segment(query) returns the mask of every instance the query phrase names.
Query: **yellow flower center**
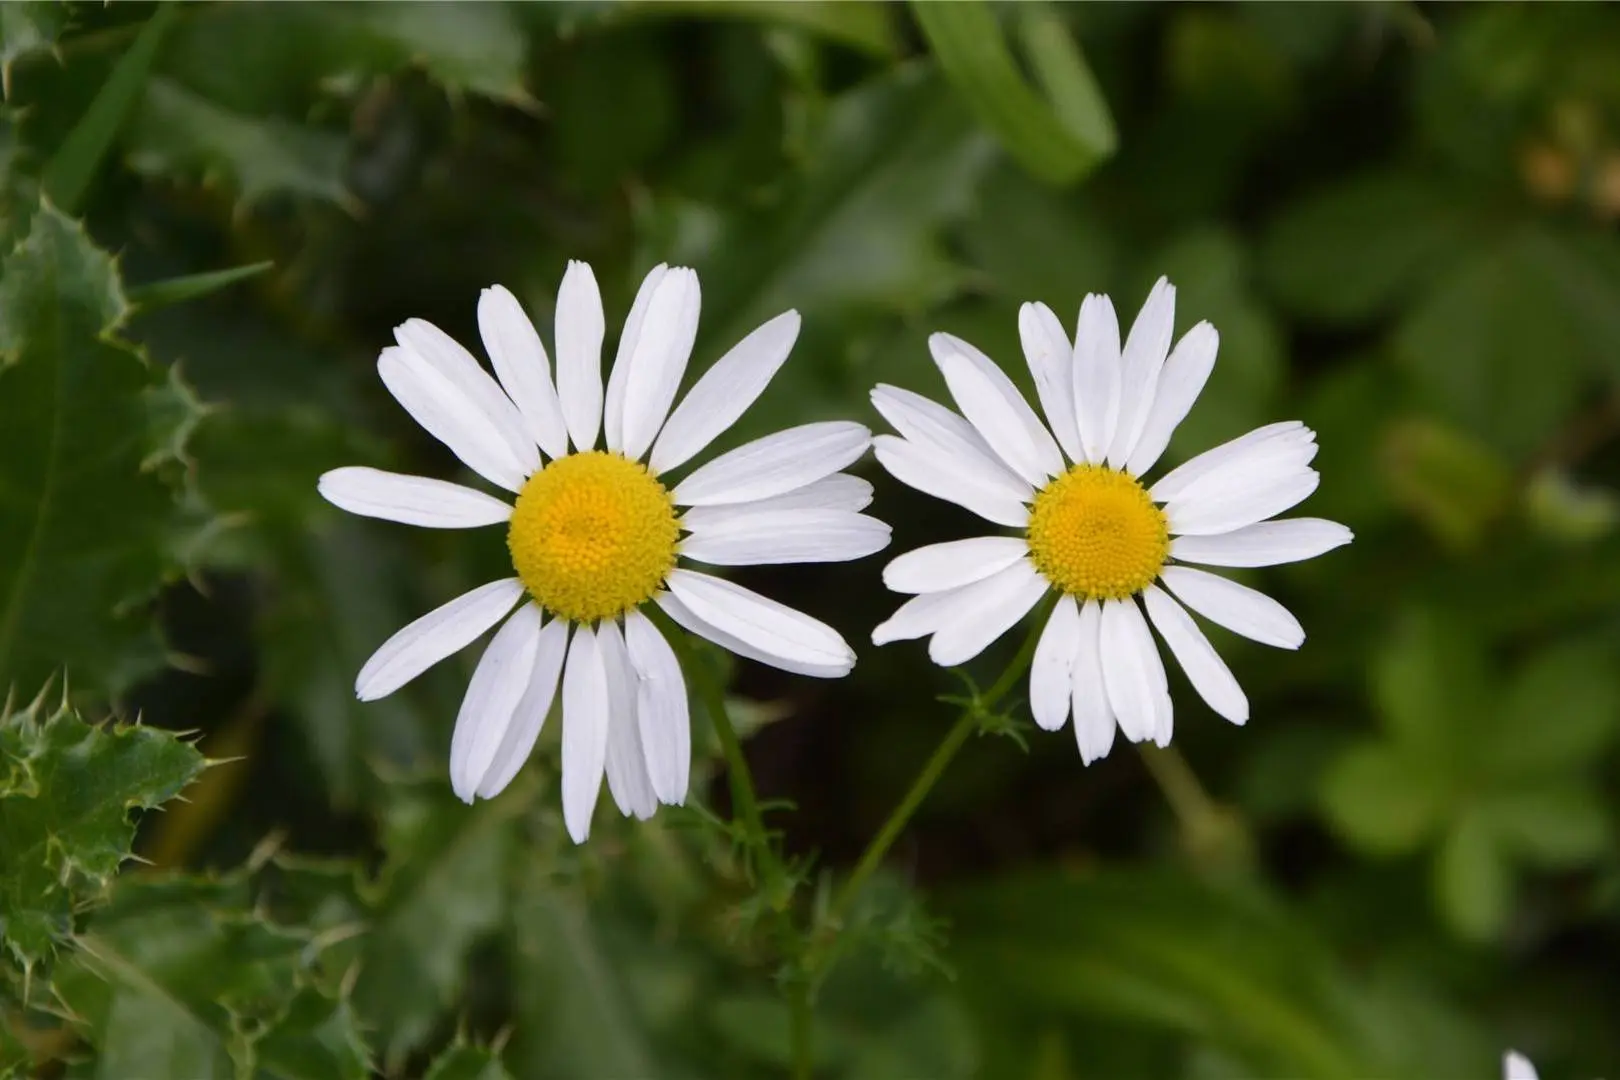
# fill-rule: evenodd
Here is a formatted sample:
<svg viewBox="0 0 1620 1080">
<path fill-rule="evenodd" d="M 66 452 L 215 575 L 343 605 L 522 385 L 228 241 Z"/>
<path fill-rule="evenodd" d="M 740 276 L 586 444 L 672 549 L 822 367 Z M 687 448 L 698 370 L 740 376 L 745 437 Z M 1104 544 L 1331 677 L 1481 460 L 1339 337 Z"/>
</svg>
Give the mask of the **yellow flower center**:
<svg viewBox="0 0 1620 1080">
<path fill-rule="evenodd" d="M 591 622 L 615 617 L 649 600 L 676 564 L 679 525 L 671 495 L 643 466 L 612 452 L 588 451 L 553 460 L 528 480 L 518 497 L 509 525 L 508 544 L 514 567 L 529 593 L 548 611 L 574 622 Z"/>
<path fill-rule="evenodd" d="M 1123 599 L 1144 590 L 1156 578 L 1169 553 L 1169 538 L 1166 518 L 1132 474 L 1099 465 L 1077 465 L 1042 489 L 1033 502 L 1026 535 L 1034 565 L 1055 588 L 1082 599 Z"/>
</svg>

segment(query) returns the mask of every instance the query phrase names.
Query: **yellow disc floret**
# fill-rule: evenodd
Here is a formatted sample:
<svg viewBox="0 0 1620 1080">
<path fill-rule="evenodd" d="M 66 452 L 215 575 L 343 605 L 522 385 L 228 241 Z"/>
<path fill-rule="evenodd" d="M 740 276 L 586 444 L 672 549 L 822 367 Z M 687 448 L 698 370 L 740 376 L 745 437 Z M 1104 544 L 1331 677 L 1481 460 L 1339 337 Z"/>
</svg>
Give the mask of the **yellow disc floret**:
<svg viewBox="0 0 1620 1080">
<path fill-rule="evenodd" d="M 616 453 L 589 450 L 552 461 L 528 480 L 518 497 L 509 525 L 508 544 L 514 567 L 529 593 L 547 610 L 570 621 L 591 622 L 614 617 L 650 599 L 676 564 L 679 524 L 670 492 L 642 466 Z"/>
<path fill-rule="evenodd" d="M 1133 475 L 1104 466 L 1081 464 L 1049 483 L 1034 499 L 1027 528 L 1027 540 L 1034 565 L 1055 588 L 1082 599 L 1123 599 L 1145 589 L 1157 576 L 1169 552 L 1167 519 Z"/>
</svg>

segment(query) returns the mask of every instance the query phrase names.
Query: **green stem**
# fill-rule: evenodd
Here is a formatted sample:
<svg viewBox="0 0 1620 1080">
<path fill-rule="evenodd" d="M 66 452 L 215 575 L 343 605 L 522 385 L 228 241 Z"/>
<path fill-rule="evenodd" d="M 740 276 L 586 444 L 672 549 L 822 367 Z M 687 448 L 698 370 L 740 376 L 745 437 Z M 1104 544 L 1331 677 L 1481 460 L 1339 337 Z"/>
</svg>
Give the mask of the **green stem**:
<svg viewBox="0 0 1620 1080">
<path fill-rule="evenodd" d="M 808 978 L 799 977 L 789 991 L 790 1017 L 791 1022 L 790 1035 L 793 1063 L 792 1080 L 813 1080 L 811 987 Z"/>
</svg>

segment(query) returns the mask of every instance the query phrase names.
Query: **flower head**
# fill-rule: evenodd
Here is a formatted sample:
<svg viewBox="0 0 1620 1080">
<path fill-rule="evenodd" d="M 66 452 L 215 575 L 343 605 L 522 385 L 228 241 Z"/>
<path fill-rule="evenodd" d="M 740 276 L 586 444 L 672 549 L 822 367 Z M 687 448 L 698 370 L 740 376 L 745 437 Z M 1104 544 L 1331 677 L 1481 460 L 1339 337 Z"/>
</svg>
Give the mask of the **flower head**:
<svg viewBox="0 0 1620 1080">
<path fill-rule="evenodd" d="M 1237 724 L 1248 719 L 1247 697 L 1186 609 L 1253 640 L 1297 649 L 1305 634 L 1291 614 L 1264 594 L 1192 566 L 1257 567 L 1308 559 L 1352 540 L 1348 528 L 1320 519 L 1269 520 L 1306 498 L 1317 486 L 1315 434 L 1298 421 L 1270 425 L 1205 452 L 1147 485 L 1141 479 L 1153 468 L 1213 370 L 1219 336 L 1207 322 L 1193 327 L 1172 348 L 1175 289 L 1161 278 L 1121 346 L 1118 322 L 1108 297 L 1086 296 L 1072 343 L 1054 314 L 1042 304 L 1024 304 L 1018 320 L 1023 347 L 1047 421 L 1044 425 L 1005 373 L 973 346 L 948 334 L 934 334 L 928 344 L 961 414 L 908 391 L 880 384 L 871 395 L 875 406 L 899 433 L 874 439 L 878 461 L 899 480 L 1016 532 L 931 545 L 897 557 L 884 571 L 889 588 L 914 596 L 872 633 L 875 644 L 928 636 L 930 657 L 945 667 L 966 662 L 1011 628 L 1050 591 L 1058 598 L 1034 653 L 1030 682 L 1031 711 L 1043 729 L 1058 730 L 1073 713 L 1080 754 L 1087 764 L 1109 752 L 1116 727 L 1130 740 L 1169 743 L 1173 722 L 1166 673 L 1148 625 L 1152 623 L 1210 708 Z"/>
<path fill-rule="evenodd" d="M 320 494 L 350 512 L 434 529 L 505 524 L 514 573 L 454 599 L 395 633 L 363 666 L 354 688 L 362 701 L 382 698 L 503 621 L 472 675 L 453 733 L 450 767 L 453 789 L 466 802 L 500 793 L 527 759 L 561 685 L 564 816 L 573 839 L 584 841 L 604 773 L 620 812 L 642 818 L 686 796 L 691 762 L 686 688 L 673 648 L 641 608 L 651 602 L 683 628 L 748 658 L 801 674 L 838 678 L 853 667 L 854 653 L 831 627 L 731 582 L 680 566 L 682 560 L 718 565 L 843 561 L 874 553 L 888 544 L 889 526 L 859 512 L 871 502 L 871 485 L 842 473 L 870 444 L 868 429 L 847 421 L 805 424 L 747 443 L 668 483 L 668 478 L 733 425 L 784 363 L 797 337 L 800 317 L 791 310 L 758 327 L 711 367 L 671 412 L 695 340 L 700 304 L 698 277 L 690 269 L 659 266 L 646 276 L 629 314 L 606 387 L 600 375 L 605 315 L 589 265 L 571 262 L 558 293 L 556 321 L 556 381 L 542 340 L 512 294 L 499 286 L 483 290 L 478 307 L 479 328 L 494 377 L 461 345 L 428 322 L 412 319 L 396 329 L 396 345 L 383 350 L 377 366 L 387 388 L 412 417 L 482 478 L 516 495 L 515 504 L 460 484 L 360 467 L 339 468 L 320 477 Z"/>
</svg>

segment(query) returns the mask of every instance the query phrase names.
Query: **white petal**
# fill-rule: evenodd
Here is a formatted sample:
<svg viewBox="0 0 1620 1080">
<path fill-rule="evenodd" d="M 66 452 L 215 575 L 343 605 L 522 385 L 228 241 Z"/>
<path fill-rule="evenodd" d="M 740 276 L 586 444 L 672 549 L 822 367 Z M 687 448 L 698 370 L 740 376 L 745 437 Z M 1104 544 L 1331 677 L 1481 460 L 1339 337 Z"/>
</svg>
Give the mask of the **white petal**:
<svg viewBox="0 0 1620 1080">
<path fill-rule="evenodd" d="M 1156 501 L 1165 502 L 1178 498 L 1189 486 L 1208 473 L 1231 460 L 1242 456 L 1258 446 L 1276 441 L 1282 446 L 1293 447 L 1314 441 L 1314 434 L 1300 421 L 1285 421 L 1261 427 L 1202 453 L 1189 460 L 1159 479 L 1149 492 Z"/>
<path fill-rule="evenodd" d="M 1091 463 L 1101 463 L 1106 457 L 1116 429 L 1120 410 L 1121 376 L 1121 354 L 1119 325 L 1111 300 L 1105 295 L 1087 294 L 1079 313 L 1074 352 L 1074 387 L 1077 418 L 1085 460 Z"/>
<path fill-rule="evenodd" d="M 631 369 L 625 383 L 622 453 L 632 460 L 638 460 L 649 449 L 668 415 L 689 360 L 697 328 L 701 304 L 698 277 L 693 270 L 678 267 L 668 270 L 648 305 L 641 331 L 631 358 Z"/>
<path fill-rule="evenodd" d="M 758 513 L 794 510 L 834 510 L 856 513 L 870 505 L 873 494 L 872 484 L 863 479 L 843 473 L 837 473 L 778 496 L 731 505 L 696 507 L 685 510 L 681 517 L 682 528 L 692 532 L 725 526 Z"/>
<path fill-rule="evenodd" d="M 1047 590 L 1047 584 L 1027 560 L 1021 560 L 990 578 L 967 587 L 980 600 L 967 612 L 961 612 L 935 632 L 929 643 L 929 656 L 938 666 L 955 666 L 972 659 L 1005 633 L 1034 607 Z"/>
<path fill-rule="evenodd" d="M 1118 725 L 1108 696 L 1103 668 L 1100 639 L 1101 627 L 1101 607 L 1097 601 L 1089 600 L 1081 607 L 1076 636 L 1076 648 L 1072 672 L 1073 692 L 1073 709 L 1077 744 L 1083 763 L 1087 765 L 1107 755 L 1112 747 Z"/>
<path fill-rule="evenodd" d="M 745 640 L 770 659 L 766 661 L 781 667 L 780 661 L 830 667 L 842 665 L 846 672 L 854 665 L 854 652 L 832 628 L 804 614 L 729 581 L 678 568 L 670 573 L 666 583 L 670 592 L 698 618 L 733 638 Z"/>
<path fill-rule="evenodd" d="M 533 669 L 540 626 L 540 613 L 532 603 L 519 607 L 494 636 L 475 669 L 458 713 L 451 743 L 450 772 L 453 791 L 463 802 L 471 803 L 508 732 L 516 709 L 528 686 Z"/>
<path fill-rule="evenodd" d="M 1304 430 L 1257 443 L 1229 456 L 1190 481 L 1178 484 L 1175 494 L 1166 497 L 1167 504 L 1173 506 L 1208 501 L 1229 499 L 1281 481 L 1296 478 L 1305 473 L 1318 451 L 1313 432 Z"/>
<path fill-rule="evenodd" d="M 1167 566 L 1161 572 L 1161 578 L 1173 594 L 1195 612 L 1233 632 L 1259 642 L 1281 648 L 1296 649 L 1304 642 L 1305 634 L 1297 619 L 1275 600 L 1251 588 L 1207 572 L 1187 567 Z"/>
<path fill-rule="evenodd" d="M 504 286 L 494 285 L 481 291 L 478 307 L 478 318 L 482 340 L 501 384 L 521 413 L 528 435 L 551 458 L 561 457 L 567 454 L 567 431 L 560 402 L 552 379 L 550 362 L 539 334 L 515 297 Z"/>
<path fill-rule="evenodd" d="M 504 441 L 493 432 L 483 411 L 455 383 L 411 350 L 396 346 L 382 349 L 378 362 L 378 373 L 388 390 L 422 428 L 449 448 L 458 459 L 488 480 L 513 492 L 520 491 L 529 473 Z"/>
<path fill-rule="evenodd" d="M 1157 391 L 1140 436 L 1126 464 L 1126 470 L 1139 477 L 1145 474 L 1159 459 L 1177 427 L 1187 414 L 1203 389 L 1213 369 L 1218 349 L 1219 335 L 1208 322 L 1199 322 L 1180 339 L 1161 372 Z"/>
<path fill-rule="evenodd" d="M 1072 596 L 1063 595 L 1059 598 L 1037 645 L 1032 661 L 1030 679 L 1030 708 L 1037 723 L 1043 730 L 1054 731 L 1061 729 L 1070 712 L 1072 693 L 1072 671 L 1079 639 L 1079 610 Z"/>
<path fill-rule="evenodd" d="M 852 666 L 852 660 L 841 660 L 835 663 L 790 660 L 767 652 L 750 641 L 721 629 L 694 614 L 692 610 L 669 592 L 656 595 L 655 600 L 663 611 L 675 622 L 686 630 L 735 654 L 792 673 L 819 678 L 837 678 L 846 675 Z"/>
<path fill-rule="evenodd" d="M 587 625 L 575 628 L 562 681 L 562 790 L 565 824 L 574 843 L 583 843 L 589 835 L 592 817 L 603 778 L 609 728 L 609 698 L 606 672 L 593 632 Z"/>
<path fill-rule="evenodd" d="M 812 510 L 760 511 L 725 523 L 697 529 L 679 545 L 683 557 L 715 565 L 746 565 L 836 562 L 861 558 L 886 548 L 890 537 L 890 526 L 866 515 L 840 511 Z"/>
<path fill-rule="evenodd" d="M 488 428 L 499 438 L 527 474 L 537 470 L 540 460 L 535 440 L 526 432 L 522 417 L 517 408 L 495 380 L 464 347 L 435 325 L 422 319 L 410 319 L 394 329 L 395 339 L 401 347 L 421 357 L 452 382 L 475 404 Z"/>
<path fill-rule="evenodd" d="M 1042 486 L 1049 478 L 1065 471 L 1057 444 L 1007 375 L 979 350 L 955 336 L 938 332 L 929 337 L 930 350 L 962 414 L 1002 461 L 1015 473 L 1034 486 Z"/>
<path fill-rule="evenodd" d="M 1504 1080 L 1539 1080 L 1537 1072 L 1530 1061 L 1521 1054 L 1514 1051 L 1508 1051 L 1504 1056 L 1503 1068 L 1504 1072 Z"/>
<path fill-rule="evenodd" d="M 569 624 L 563 620 L 553 620 L 540 631 L 528 686 L 514 712 L 506 734 L 495 756 L 494 761 L 477 790 L 479 797 L 493 798 L 506 788 L 529 757 L 553 703 L 567 647 Z"/>
<path fill-rule="evenodd" d="M 555 320 L 555 340 L 557 359 L 557 384 L 562 410 L 576 449 L 586 450 L 594 447 L 603 413 L 603 388 L 601 374 L 601 349 L 604 336 L 604 315 L 599 289 L 590 265 L 571 259 L 559 289 Z"/>
<path fill-rule="evenodd" d="M 970 585 L 944 591 L 920 594 L 903 603 L 891 617 L 874 628 L 871 634 L 872 643 L 880 646 L 897 641 L 917 639 L 934 633 L 954 617 L 958 610 L 971 610 L 976 593 L 968 592 L 983 583 L 977 582 Z"/>
<path fill-rule="evenodd" d="M 616 624 L 608 619 L 597 627 L 597 645 L 607 679 L 609 714 L 605 769 L 610 792 L 622 814 L 645 821 L 655 813 L 658 802 L 649 777 L 636 714 L 638 682 L 628 656 L 625 644 Z"/>
<path fill-rule="evenodd" d="M 1119 417 L 1107 457 L 1108 464 L 1115 468 L 1122 468 L 1135 448 L 1153 405 L 1160 376 L 1173 337 L 1175 290 L 1162 276 L 1155 285 L 1137 317 L 1126 340 L 1122 354 L 1120 404 Z"/>
<path fill-rule="evenodd" d="M 631 358 L 639 342 L 647 310 L 652 297 L 669 269 L 666 264 L 658 264 L 644 277 L 623 328 L 607 384 L 603 413 L 605 444 L 611 449 L 619 449 L 623 442 L 624 396 L 631 370 Z"/>
<path fill-rule="evenodd" d="M 1249 716 L 1249 703 L 1239 684 L 1206 637 L 1182 607 L 1156 586 L 1149 586 L 1143 593 L 1147 613 L 1197 692 L 1216 713 L 1236 724 L 1244 724 Z"/>
<path fill-rule="evenodd" d="M 1352 541 L 1353 532 L 1341 524 L 1323 519 L 1299 518 L 1260 522 L 1221 534 L 1181 536 L 1172 541 L 1170 554 L 1180 561 L 1226 567 L 1263 567 L 1311 559 Z"/>
<path fill-rule="evenodd" d="M 1279 479 L 1255 489 L 1230 493 L 1216 497 L 1172 503 L 1164 509 L 1171 534 L 1215 534 L 1226 533 L 1262 521 L 1297 505 L 1316 490 L 1321 477 L 1313 470 L 1307 470 Z"/>
<path fill-rule="evenodd" d="M 358 700 L 369 701 L 385 697 L 446 657 L 470 644 L 506 615 L 523 595 L 523 586 L 515 577 L 492 582 L 472 590 L 417 619 L 390 637 L 367 661 L 357 676 L 355 690 Z"/>
<path fill-rule="evenodd" d="M 936 456 L 949 458 L 957 469 L 987 490 L 999 492 L 1016 501 L 1029 502 L 1036 490 L 1006 466 L 967 420 L 944 406 L 913 392 L 881 383 L 870 394 L 873 405 L 906 440 Z"/>
<path fill-rule="evenodd" d="M 1020 308 L 1019 321 L 1021 344 L 1049 425 L 1063 450 L 1074 462 L 1084 461 L 1075 412 L 1073 345 L 1056 316 L 1044 303 L 1026 303 Z"/>
<path fill-rule="evenodd" d="M 1018 537 L 986 536 L 928 545 L 908 552 L 892 560 L 883 571 L 884 584 L 891 590 L 903 593 L 933 593 L 952 589 L 987 578 L 1011 565 L 1028 554 L 1027 541 Z"/>
<path fill-rule="evenodd" d="M 1132 743 L 1155 738 L 1160 734 L 1162 699 L 1168 699 L 1167 681 L 1161 660 L 1146 623 L 1133 599 L 1105 601 L 1102 606 L 1099 641 L 1105 687 L 1110 707 L 1117 718 L 1121 730 Z"/>
<path fill-rule="evenodd" d="M 710 461 L 686 477 L 672 492 L 677 506 L 721 505 L 752 501 L 790 492 L 842 469 L 860 457 L 870 443 L 870 431 L 860 424 L 844 421 L 804 424 L 749 442 Z"/>
<path fill-rule="evenodd" d="M 638 678 L 637 717 L 649 775 L 657 799 L 667 805 L 682 805 L 688 792 L 691 755 L 690 715 L 686 686 L 676 655 L 662 634 L 645 615 L 633 609 L 625 616 L 625 639 L 631 663 Z"/>
<path fill-rule="evenodd" d="M 797 338 L 801 323 L 799 313 L 790 310 L 761 325 L 726 353 L 695 384 L 671 416 L 654 445 L 649 463 L 655 475 L 684 464 L 730 427 L 760 395 L 788 357 Z"/>
<path fill-rule="evenodd" d="M 872 440 L 874 455 L 885 470 L 902 483 L 924 493 L 965 508 L 989 521 L 1015 528 L 1023 528 L 1028 522 L 1028 509 L 1016 494 L 1010 494 L 1005 487 L 990 487 L 964 460 L 895 436 L 879 435 Z"/>
<path fill-rule="evenodd" d="M 356 466 L 333 469 L 320 477 L 317 490 L 327 500 L 340 508 L 355 514 L 429 528 L 469 528 L 499 523 L 510 519 L 512 508 L 504 502 L 475 489 L 444 481 Z"/>
</svg>

